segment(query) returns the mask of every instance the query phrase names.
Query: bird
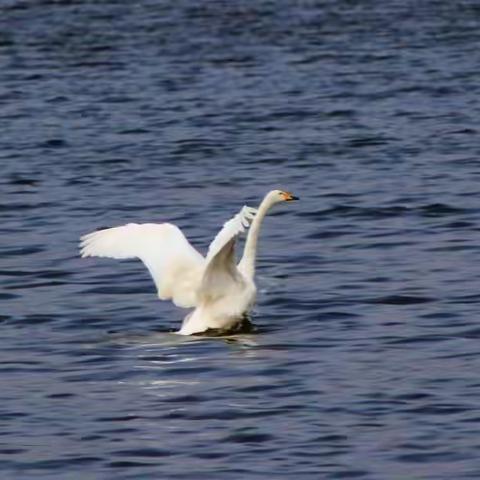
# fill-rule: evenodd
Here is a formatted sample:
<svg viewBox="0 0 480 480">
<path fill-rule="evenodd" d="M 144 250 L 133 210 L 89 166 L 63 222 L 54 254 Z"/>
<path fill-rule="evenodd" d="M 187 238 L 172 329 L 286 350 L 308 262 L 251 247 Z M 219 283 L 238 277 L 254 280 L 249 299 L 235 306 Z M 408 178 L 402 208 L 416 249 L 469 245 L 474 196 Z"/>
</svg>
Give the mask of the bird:
<svg viewBox="0 0 480 480">
<path fill-rule="evenodd" d="M 172 223 L 155 224 L 151 223 L 140 224 L 130 223 L 125 225 L 92 232 L 80 238 L 80 257 L 105 257 L 117 259 L 139 258 L 148 269 L 157 289 L 158 297 L 162 300 L 171 299 L 176 306 L 195 309 L 184 318 L 180 330 L 175 333 L 182 335 L 196 335 L 211 332 L 227 333 L 236 329 L 247 316 L 256 301 L 255 265 L 260 228 L 267 212 L 277 203 L 299 200 L 292 193 L 280 190 L 272 190 L 266 194 L 257 209 L 245 206 L 232 218 L 225 223 L 210 245 L 205 257 L 191 245 L 180 229 Z M 244 249 L 243 256 L 237 265 L 235 256 L 235 243 L 238 236 L 249 227 Z"/>
</svg>

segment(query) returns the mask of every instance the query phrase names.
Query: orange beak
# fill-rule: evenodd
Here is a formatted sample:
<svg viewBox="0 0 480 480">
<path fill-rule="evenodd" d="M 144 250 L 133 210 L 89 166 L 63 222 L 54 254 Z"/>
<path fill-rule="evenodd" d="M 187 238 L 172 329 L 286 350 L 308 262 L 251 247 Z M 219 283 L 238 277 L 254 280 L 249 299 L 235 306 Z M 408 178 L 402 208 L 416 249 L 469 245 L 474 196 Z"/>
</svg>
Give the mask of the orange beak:
<svg viewBox="0 0 480 480">
<path fill-rule="evenodd" d="M 283 197 L 285 201 L 290 201 L 299 200 L 299 197 L 294 196 L 294 195 L 289 192 L 283 192 Z"/>
</svg>

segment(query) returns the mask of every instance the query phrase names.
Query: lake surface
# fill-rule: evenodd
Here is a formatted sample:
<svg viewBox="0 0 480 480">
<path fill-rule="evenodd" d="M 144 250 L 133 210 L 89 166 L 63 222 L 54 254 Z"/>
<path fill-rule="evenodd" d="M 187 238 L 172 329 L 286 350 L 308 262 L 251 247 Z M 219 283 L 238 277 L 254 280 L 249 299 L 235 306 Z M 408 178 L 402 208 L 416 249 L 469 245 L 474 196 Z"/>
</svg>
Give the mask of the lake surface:
<svg viewBox="0 0 480 480">
<path fill-rule="evenodd" d="M 323 1 L 178 1 L 2 0 L 0 8 L 0 479 L 180 479 L 184 480 L 289 479 L 480 479 L 480 9 L 477 1 Z M 175 222 L 203 254 L 221 225 L 245 204 L 255 206 L 273 187 L 293 191 L 302 201 L 277 206 L 263 225 L 258 264 L 258 304 L 253 315 L 258 333 L 228 338 L 181 338 L 174 333 L 186 312 L 156 298 L 153 285 L 141 262 L 78 258 L 78 237 L 98 228 L 133 222 Z"/>
</svg>

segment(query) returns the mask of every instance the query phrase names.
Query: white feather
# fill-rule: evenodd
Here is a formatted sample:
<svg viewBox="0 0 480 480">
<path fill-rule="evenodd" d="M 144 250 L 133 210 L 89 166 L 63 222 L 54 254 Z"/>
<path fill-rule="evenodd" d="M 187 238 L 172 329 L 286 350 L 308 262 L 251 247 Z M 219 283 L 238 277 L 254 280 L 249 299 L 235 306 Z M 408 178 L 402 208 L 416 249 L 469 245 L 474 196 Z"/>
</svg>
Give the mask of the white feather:
<svg viewBox="0 0 480 480">
<path fill-rule="evenodd" d="M 221 230 L 210 244 L 207 256 L 207 263 L 232 239 L 236 237 L 247 229 L 257 210 L 253 207 L 243 206 L 239 213 L 229 220 L 225 222 Z"/>
<path fill-rule="evenodd" d="M 184 320 L 180 334 L 189 335 L 209 328 L 214 329 L 224 329 L 233 326 L 251 305 L 254 301 L 256 290 L 252 279 L 246 278 L 237 268 L 235 260 L 235 241 L 239 234 L 245 231 L 258 210 L 250 207 L 244 206 L 238 214 L 224 224 L 223 228 L 214 239 L 210 245 L 206 260 L 206 265 L 197 294 L 198 301 L 196 310 Z"/>
<path fill-rule="evenodd" d="M 196 291 L 201 280 L 204 268 L 205 260 L 201 254 L 192 247 L 179 228 L 169 223 L 159 224 L 136 224 L 132 223 L 91 233 L 81 237 L 81 257 L 106 257 L 119 259 L 138 258 L 143 262 L 149 271 L 155 283 L 160 300 L 171 299 L 177 306 L 189 308 L 196 305 Z"/>
</svg>

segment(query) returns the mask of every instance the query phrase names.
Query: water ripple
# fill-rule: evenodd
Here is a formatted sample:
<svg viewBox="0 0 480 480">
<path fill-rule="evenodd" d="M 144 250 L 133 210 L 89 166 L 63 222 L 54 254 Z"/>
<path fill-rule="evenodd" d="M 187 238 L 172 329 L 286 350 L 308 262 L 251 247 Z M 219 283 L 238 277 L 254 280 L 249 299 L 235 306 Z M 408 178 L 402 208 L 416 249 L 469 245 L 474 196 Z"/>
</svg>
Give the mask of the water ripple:
<svg viewBox="0 0 480 480">
<path fill-rule="evenodd" d="M 236 480 L 273 478 L 456 479 L 478 478 L 479 370 L 479 231 L 478 92 L 478 6 L 475 1 L 406 3 L 398 2 L 294 2 L 290 0 L 247 2 L 93 2 L 85 0 L 5 0 L 0 7 L 0 77 L 1 177 L 0 354 L 0 478 Z M 78 238 L 89 231 L 130 222 L 176 222 L 202 253 L 221 226 L 243 203 L 254 206 L 270 188 L 285 188 L 298 194 L 302 202 L 278 206 L 264 222 L 258 261 L 258 303 L 252 318 L 257 328 L 253 334 L 213 338 L 175 336 L 185 312 L 159 300 L 141 262 L 78 258 Z"/>
</svg>

